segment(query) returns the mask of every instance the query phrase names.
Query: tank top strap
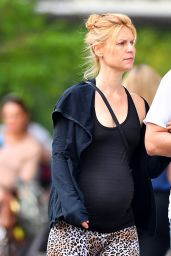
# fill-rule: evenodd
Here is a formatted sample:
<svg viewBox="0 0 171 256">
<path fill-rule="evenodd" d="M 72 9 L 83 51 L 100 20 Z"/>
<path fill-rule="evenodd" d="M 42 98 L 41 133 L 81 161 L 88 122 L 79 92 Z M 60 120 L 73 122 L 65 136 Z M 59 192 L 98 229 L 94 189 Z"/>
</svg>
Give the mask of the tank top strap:
<svg viewBox="0 0 171 256">
<path fill-rule="evenodd" d="M 132 98 L 128 90 L 126 89 L 128 88 L 124 88 L 126 92 L 128 100 L 128 109 L 130 114 L 134 115 L 134 118 L 136 118 L 140 126 L 142 126 L 140 124 L 139 117 L 137 112 L 136 107 Z"/>
</svg>

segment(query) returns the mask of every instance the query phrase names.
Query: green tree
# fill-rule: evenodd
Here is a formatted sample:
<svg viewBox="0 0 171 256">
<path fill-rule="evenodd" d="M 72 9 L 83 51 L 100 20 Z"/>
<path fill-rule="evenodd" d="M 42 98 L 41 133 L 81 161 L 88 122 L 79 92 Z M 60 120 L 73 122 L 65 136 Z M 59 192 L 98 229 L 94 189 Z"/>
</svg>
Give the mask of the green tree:
<svg viewBox="0 0 171 256">
<path fill-rule="evenodd" d="M 32 111 L 32 115 L 33 119 L 41 123 L 50 130 L 52 129 L 51 114 L 56 101 L 64 89 L 82 79 L 83 67 L 82 69 L 83 57 L 83 49 L 84 27 L 80 19 L 66 20 L 57 18 L 51 19 L 45 15 L 34 12 L 35 1 L 21 0 L 0 0 L 0 15 L 1 19 L 0 26 L 0 98 L 7 93 L 14 92 L 23 97 Z M 152 65 L 162 76 L 170 67 L 170 60 L 168 57 L 171 50 L 171 36 L 169 28 L 154 28 L 155 27 L 138 27 L 138 34 L 136 63 L 144 63 Z"/>
<path fill-rule="evenodd" d="M 171 67 L 171 63 L 169 58 L 168 57 L 171 51 L 171 42 L 170 44 L 171 39 L 170 28 L 167 26 L 160 26 L 156 27 L 148 25 L 150 26 L 148 27 L 142 27 L 138 28 L 138 34 L 136 59 L 136 63 L 144 63 L 148 64 L 152 66 L 162 75 L 164 75 Z"/>
<path fill-rule="evenodd" d="M 32 110 L 32 114 L 33 118 L 40 122 L 50 129 L 51 127 L 51 113 L 56 100 L 65 88 L 76 81 L 79 76 L 81 68 L 78 64 L 81 60 L 81 48 L 82 34 L 79 27 L 71 29 L 70 25 L 63 21 L 48 22 L 47 17 L 34 12 L 34 3 L 31 5 L 29 1 L 11 0 L 0 0 L 0 15 L 1 19 L 0 28 L 0 36 L 1 40 L 0 51 L 0 96 L 2 96 L 13 91 L 23 97 Z"/>
</svg>

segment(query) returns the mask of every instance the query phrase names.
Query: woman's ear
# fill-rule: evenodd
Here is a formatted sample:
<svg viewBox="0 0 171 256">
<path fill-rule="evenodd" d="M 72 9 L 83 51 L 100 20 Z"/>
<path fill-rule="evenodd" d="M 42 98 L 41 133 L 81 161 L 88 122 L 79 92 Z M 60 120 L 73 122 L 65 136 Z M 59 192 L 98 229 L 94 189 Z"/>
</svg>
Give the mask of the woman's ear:
<svg viewBox="0 0 171 256">
<path fill-rule="evenodd" d="M 100 58 L 101 57 L 103 57 L 103 48 L 101 44 L 94 44 L 93 46 L 93 50 L 95 55 Z"/>
</svg>

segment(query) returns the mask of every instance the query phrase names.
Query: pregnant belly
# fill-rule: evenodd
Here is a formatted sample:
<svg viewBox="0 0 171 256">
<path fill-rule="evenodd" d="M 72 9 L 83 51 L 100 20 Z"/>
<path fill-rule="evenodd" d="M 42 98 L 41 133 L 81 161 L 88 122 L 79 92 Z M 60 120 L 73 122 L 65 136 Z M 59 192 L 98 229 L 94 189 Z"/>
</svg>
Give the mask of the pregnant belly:
<svg viewBox="0 0 171 256">
<path fill-rule="evenodd" d="M 133 197 L 133 180 L 131 175 L 127 170 L 121 175 L 116 175 L 117 178 L 110 178 L 103 175 L 99 175 L 95 177 L 91 176 L 88 180 L 84 177 L 84 179 L 81 183 L 81 188 L 83 192 L 85 198 L 85 202 L 89 215 L 100 219 L 107 218 L 113 220 L 117 220 L 121 218 L 130 207 L 131 202 Z"/>
</svg>

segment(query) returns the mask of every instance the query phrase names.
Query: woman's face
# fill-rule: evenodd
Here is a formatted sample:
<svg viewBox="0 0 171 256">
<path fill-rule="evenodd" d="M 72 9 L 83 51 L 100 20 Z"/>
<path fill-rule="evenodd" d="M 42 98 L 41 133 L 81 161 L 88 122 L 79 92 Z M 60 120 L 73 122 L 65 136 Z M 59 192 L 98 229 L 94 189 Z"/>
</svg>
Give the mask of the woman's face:
<svg viewBox="0 0 171 256">
<path fill-rule="evenodd" d="M 9 103 L 5 103 L 5 104 L 2 109 L 2 120 L 5 125 L 6 129 L 11 132 L 15 133 L 19 133 L 25 131 L 28 123 L 28 114 L 23 110 L 21 106 L 16 103 L 10 102 Z"/>
<path fill-rule="evenodd" d="M 102 50 L 103 54 L 102 58 L 100 58 L 100 62 L 101 66 L 105 65 L 114 69 L 118 71 L 124 72 L 132 68 L 133 66 L 135 55 L 135 40 L 134 36 L 132 32 L 129 28 L 125 27 L 122 27 L 117 36 L 116 39 L 115 39 L 111 37 L 107 40 Z"/>
</svg>

